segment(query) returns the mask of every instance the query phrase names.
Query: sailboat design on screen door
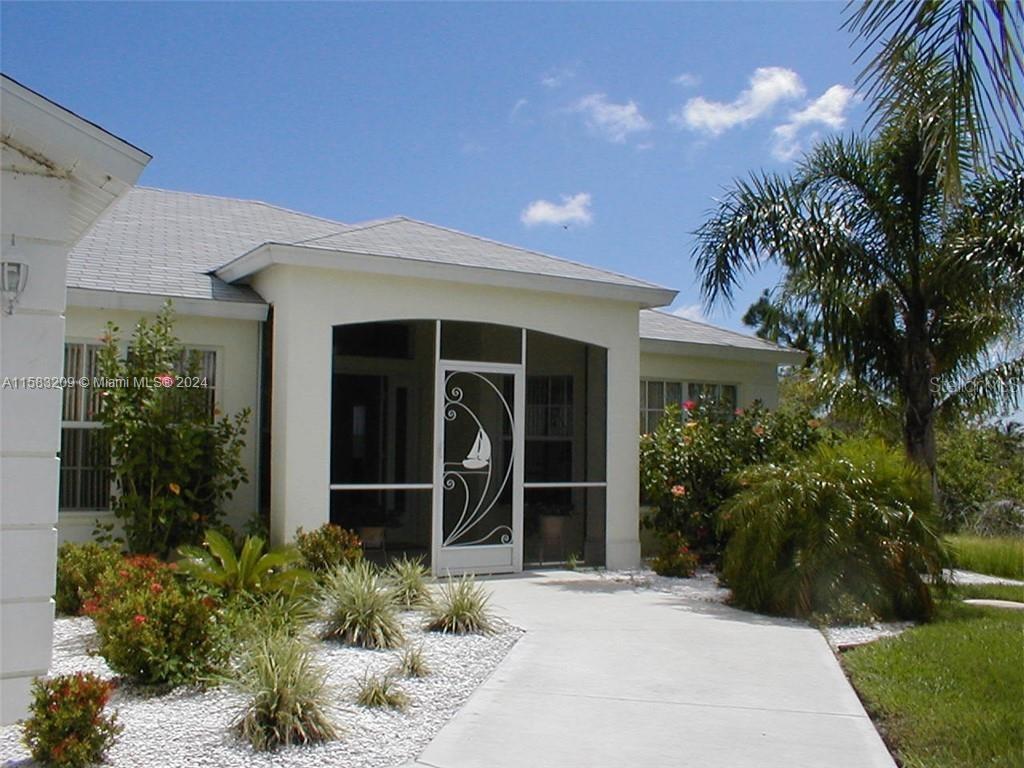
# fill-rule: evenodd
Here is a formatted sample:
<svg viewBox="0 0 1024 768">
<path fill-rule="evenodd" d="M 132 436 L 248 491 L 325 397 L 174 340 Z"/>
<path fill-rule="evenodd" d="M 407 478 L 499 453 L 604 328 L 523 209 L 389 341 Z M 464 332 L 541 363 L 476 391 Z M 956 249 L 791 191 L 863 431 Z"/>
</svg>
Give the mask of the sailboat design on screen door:
<svg viewBox="0 0 1024 768">
<path fill-rule="evenodd" d="M 491 443 L 489 438 L 483 430 L 479 429 L 478 434 L 471 449 L 462 463 L 463 467 L 468 470 L 480 470 L 487 467 L 490 463 L 491 457 Z"/>
</svg>

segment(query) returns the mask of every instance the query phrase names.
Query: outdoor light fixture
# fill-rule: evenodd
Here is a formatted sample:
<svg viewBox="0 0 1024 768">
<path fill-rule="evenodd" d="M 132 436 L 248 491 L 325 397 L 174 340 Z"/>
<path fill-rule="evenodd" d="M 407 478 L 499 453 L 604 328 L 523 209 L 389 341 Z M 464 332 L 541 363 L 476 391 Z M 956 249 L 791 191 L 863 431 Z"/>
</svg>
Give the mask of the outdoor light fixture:
<svg viewBox="0 0 1024 768">
<path fill-rule="evenodd" d="M 2 261 L 0 265 L 0 288 L 2 292 L 5 313 L 9 315 L 13 314 L 14 306 L 18 298 L 24 290 L 27 281 L 28 265 L 24 263 L 11 261 Z"/>
</svg>

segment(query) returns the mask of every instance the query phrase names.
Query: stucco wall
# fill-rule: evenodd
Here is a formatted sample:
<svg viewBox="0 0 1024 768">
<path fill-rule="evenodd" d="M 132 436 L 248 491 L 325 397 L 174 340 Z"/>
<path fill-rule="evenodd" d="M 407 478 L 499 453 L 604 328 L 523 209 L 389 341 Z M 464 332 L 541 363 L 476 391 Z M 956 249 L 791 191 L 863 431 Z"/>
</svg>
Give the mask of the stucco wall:
<svg viewBox="0 0 1024 768">
<path fill-rule="evenodd" d="M 759 399 L 766 407 L 773 408 L 778 404 L 778 364 L 773 362 L 726 360 L 693 356 L 671 355 L 641 351 L 640 356 L 640 378 L 689 382 L 694 381 L 738 385 L 737 400 L 740 407 L 747 407 Z"/>
<path fill-rule="evenodd" d="M 332 327 L 339 324 L 394 319 L 440 319 L 484 322 L 524 327 L 601 346 L 608 350 L 607 561 L 610 568 L 633 566 L 639 561 L 637 504 L 638 490 L 638 461 L 637 456 L 639 359 L 637 306 L 629 303 L 554 295 L 537 291 L 334 271 L 315 268 L 275 265 L 256 275 L 252 285 L 275 307 L 274 324 L 272 483 L 272 535 L 277 542 L 293 537 L 297 527 L 313 528 L 328 520 L 331 356 Z"/>
<path fill-rule="evenodd" d="M 175 333 L 185 346 L 217 350 L 217 405 L 223 414 L 232 415 L 246 407 L 252 410 L 242 457 L 249 476 L 249 483 L 239 486 L 232 499 L 226 503 L 227 521 L 238 528 L 258 509 L 256 461 L 258 433 L 259 343 L 260 323 L 256 321 L 190 316 L 179 312 L 176 316 Z M 65 339 L 69 341 L 96 342 L 104 335 L 108 320 L 119 326 L 122 340 L 126 342 L 130 337 L 139 319 L 145 317 L 152 319 L 154 315 L 133 311 L 67 307 Z M 90 539 L 97 518 L 112 523 L 113 515 L 81 511 L 63 511 L 58 516 L 59 541 L 84 541 Z"/>
</svg>

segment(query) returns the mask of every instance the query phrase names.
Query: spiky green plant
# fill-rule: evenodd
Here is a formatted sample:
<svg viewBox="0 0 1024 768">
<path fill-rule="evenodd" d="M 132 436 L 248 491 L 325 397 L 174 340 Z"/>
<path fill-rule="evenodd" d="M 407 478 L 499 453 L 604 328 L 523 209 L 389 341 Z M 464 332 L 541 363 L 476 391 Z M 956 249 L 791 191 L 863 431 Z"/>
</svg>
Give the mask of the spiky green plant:
<svg viewBox="0 0 1024 768">
<path fill-rule="evenodd" d="M 180 570 L 200 580 L 229 592 L 261 592 L 295 588 L 313 582 L 312 574 L 304 569 L 289 567 L 301 558 L 296 550 L 289 548 L 264 553 L 265 543 L 260 537 L 246 537 L 240 553 L 236 555 L 232 543 L 222 534 L 212 529 L 206 531 L 204 542 L 205 548 L 192 545 L 181 546 L 178 551 L 182 558 L 178 565 Z"/>
<path fill-rule="evenodd" d="M 258 593 L 237 593 L 227 604 L 226 621 L 231 637 L 239 644 L 244 645 L 261 639 L 270 634 L 285 634 L 291 636 L 298 636 L 319 618 L 319 607 L 317 602 L 307 590 L 300 589 Z"/>
<path fill-rule="evenodd" d="M 880 440 L 857 439 L 836 445 L 821 445 L 790 465 L 758 465 L 739 474 L 740 491 L 720 508 L 720 524 L 731 536 L 725 552 L 722 575 L 738 605 L 758 611 L 803 617 L 834 614 L 846 603 L 857 603 L 881 618 L 926 619 L 933 613 L 933 603 L 926 577 L 939 578 L 948 560 L 938 530 L 935 509 L 925 472 Z"/>
<path fill-rule="evenodd" d="M 393 560 L 388 567 L 387 576 L 393 586 L 398 604 L 403 608 L 408 609 L 425 606 L 430 601 L 430 592 L 427 584 L 428 572 L 421 558 L 411 559 L 404 556 L 402 558 Z"/>
<path fill-rule="evenodd" d="M 315 662 L 309 647 L 303 640 L 276 632 L 253 645 L 244 656 L 232 679 L 234 686 L 251 697 L 233 726 L 236 732 L 256 749 L 262 751 L 295 744 L 308 744 L 331 740 L 337 737 L 337 731 L 328 714 L 330 699 L 326 684 L 326 671 Z"/>
<path fill-rule="evenodd" d="M 396 665 L 396 674 L 409 678 L 409 677 L 420 678 L 428 676 L 430 672 L 422 646 L 408 646 L 401 652 Z"/>
<path fill-rule="evenodd" d="M 426 626 L 428 630 L 456 634 L 479 633 L 488 634 L 494 631 L 494 622 L 488 606 L 490 596 L 472 576 L 468 574 L 461 577 L 450 577 L 440 587 L 437 595 L 429 608 Z"/>
<path fill-rule="evenodd" d="M 371 648 L 395 648 L 402 645 L 404 638 L 398 615 L 395 593 L 388 581 L 375 570 L 371 564 L 365 561 L 359 561 L 337 569 L 328 579 L 324 588 L 324 600 L 326 612 L 326 625 L 322 638 L 338 640 L 347 644 Z"/>
<path fill-rule="evenodd" d="M 371 675 L 367 672 L 359 682 L 359 689 L 357 695 L 357 703 L 365 707 L 376 708 L 387 708 L 403 710 L 408 706 L 408 697 L 397 684 L 394 678 L 389 675 Z"/>
</svg>

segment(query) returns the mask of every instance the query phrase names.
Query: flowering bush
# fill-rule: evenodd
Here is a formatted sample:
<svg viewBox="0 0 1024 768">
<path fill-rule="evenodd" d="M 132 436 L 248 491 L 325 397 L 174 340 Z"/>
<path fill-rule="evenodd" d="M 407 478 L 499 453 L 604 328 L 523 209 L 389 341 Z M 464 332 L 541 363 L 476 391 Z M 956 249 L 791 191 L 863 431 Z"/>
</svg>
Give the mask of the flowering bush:
<svg viewBox="0 0 1024 768">
<path fill-rule="evenodd" d="M 766 462 L 788 461 L 822 440 L 829 433 L 809 412 L 780 410 L 770 411 L 758 406 L 736 410 L 730 419 L 721 418 L 721 409 L 711 404 L 688 401 L 680 406 L 670 406 L 656 430 L 640 437 L 641 486 L 647 500 L 655 506 L 655 512 L 648 524 L 663 534 L 679 532 L 702 560 L 716 563 L 725 544 L 715 526 L 715 514 L 720 505 L 736 491 L 735 473 L 748 466 Z"/>
<path fill-rule="evenodd" d="M 33 684 L 33 699 L 28 720 L 23 723 L 23 739 L 35 761 L 44 765 L 83 767 L 100 762 L 121 729 L 116 720 L 116 713 L 106 717 L 103 712 L 112 690 L 112 685 L 90 673 L 78 673 L 47 679 L 36 679 Z"/>
<path fill-rule="evenodd" d="M 60 546 L 57 557 L 55 602 L 57 612 L 66 615 L 78 615 L 82 609 L 83 601 L 91 597 L 103 573 L 121 562 L 122 557 L 116 548 L 104 546 L 91 542 L 82 544 L 68 542 Z"/>
<path fill-rule="evenodd" d="M 191 588 L 176 575 L 176 569 L 151 557 L 126 558 L 123 567 L 108 570 L 101 579 L 94 597 L 87 605 L 88 612 L 94 617 L 99 638 L 99 652 L 113 670 L 137 683 L 147 685 L 174 685 L 197 682 L 220 667 L 226 656 L 221 617 L 218 613 L 216 600 Z"/>
<path fill-rule="evenodd" d="M 691 551 L 682 535 L 678 533 L 670 533 L 666 537 L 664 550 L 652 561 L 652 568 L 658 575 L 683 578 L 692 576 L 696 569 L 698 562 L 697 556 Z"/>
<path fill-rule="evenodd" d="M 341 566 L 352 564 L 363 557 L 362 543 L 356 533 L 335 524 L 327 523 L 313 531 L 305 532 L 300 527 L 296 534 L 296 545 L 308 569 L 318 574 L 326 574 Z"/>
</svg>

